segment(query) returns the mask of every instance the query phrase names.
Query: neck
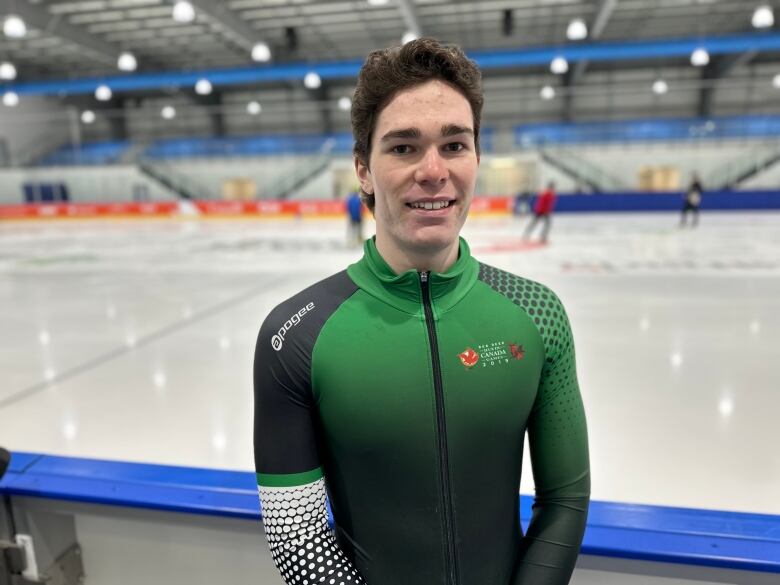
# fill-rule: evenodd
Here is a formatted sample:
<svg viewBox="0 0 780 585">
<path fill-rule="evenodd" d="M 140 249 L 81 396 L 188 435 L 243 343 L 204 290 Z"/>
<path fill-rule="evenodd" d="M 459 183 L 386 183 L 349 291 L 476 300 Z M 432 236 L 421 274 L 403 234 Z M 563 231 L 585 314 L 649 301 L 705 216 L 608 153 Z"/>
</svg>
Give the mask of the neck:
<svg viewBox="0 0 780 585">
<path fill-rule="evenodd" d="M 397 275 L 409 270 L 437 272 L 441 273 L 445 272 L 457 261 L 459 252 L 459 242 L 457 238 L 450 244 L 443 248 L 428 248 L 422 249 L 399 246 L 388 238 L 382 237 L 377 232 L 376 241 L 376 248 L 382 257 Z"/>
</svg>

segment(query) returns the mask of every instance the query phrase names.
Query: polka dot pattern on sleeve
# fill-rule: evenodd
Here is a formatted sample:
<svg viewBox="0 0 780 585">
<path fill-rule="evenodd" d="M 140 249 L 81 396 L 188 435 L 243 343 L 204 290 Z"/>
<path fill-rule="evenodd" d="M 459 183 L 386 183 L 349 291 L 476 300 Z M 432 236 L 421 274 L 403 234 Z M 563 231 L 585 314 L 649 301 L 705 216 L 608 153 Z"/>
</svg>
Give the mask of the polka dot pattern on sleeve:
<svg viewBox="0 0 780 585">
<path fill-rule="evenodd" d="M 534 406 L 535 410 L 549 405 L 553 407 L 546 410 L 561 426 L 571 426 L 566 421 L 566 416 L 579 398 L 579 389 L 577 385 L 573 339 L 569 321 L 561 301 L 554 292 L 542 284 L 481 263 L 479 279 L 523 310 L 536 326 L 542 338 L 545 351 L 545 363 L 542 373 L 538 395 Z"/>
<path fill-rule="evenodd" d="M 329 528 L 325 500 L 326 494 L 324 478 L 308 484 L 292 487 L 258 487 L 261 504 L 263 524 L 273 560 L 287 585 L 364 585 L 364 582 L 338 545 L 332 532 Z"/>
</svg>

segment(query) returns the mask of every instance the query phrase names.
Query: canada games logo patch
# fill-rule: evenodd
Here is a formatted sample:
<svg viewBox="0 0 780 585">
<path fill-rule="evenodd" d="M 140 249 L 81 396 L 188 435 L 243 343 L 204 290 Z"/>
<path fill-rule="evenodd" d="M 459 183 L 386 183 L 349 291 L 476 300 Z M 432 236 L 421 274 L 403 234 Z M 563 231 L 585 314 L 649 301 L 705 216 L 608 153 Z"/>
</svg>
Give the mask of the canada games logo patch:
<svg viewBox="0 0 780 585">
<path fill-rule="evenodd" d="M 472 349 L 473 348 L 468 347 L 465 351 L 457 355 L 461 362 L 466 368 L 471 368 L 475 366 L 479 360 L 480 356 L 477 352 Z"/>
<path fill-rule="evenodd" d="M 490 343 L 478 344 L 475 349 L 469 347 L 463 352 L 457 355 L 461 362 L 467 369 L 471 369 L 477 366 L 480 368 L 493 367 L 508 364 L 511 362 L 522 360 L 526 355 L 526 351 L 523 345 L 515 343 L 508 343 L 504 341 L 495 341 Z"/>
</svg>

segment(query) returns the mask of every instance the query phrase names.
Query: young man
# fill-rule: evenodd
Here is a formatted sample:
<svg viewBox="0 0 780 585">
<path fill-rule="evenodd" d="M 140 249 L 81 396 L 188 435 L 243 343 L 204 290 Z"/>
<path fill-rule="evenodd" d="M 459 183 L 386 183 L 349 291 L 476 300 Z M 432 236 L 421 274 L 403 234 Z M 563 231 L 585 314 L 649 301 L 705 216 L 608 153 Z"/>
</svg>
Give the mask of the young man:
<svg viewBox="0 0 780 585">
<path fill-rule="evenodd" d="M 343 271 L 316 284 L 274 308 L 261 328 L 255 356 L 255 460 L 264 525 L 274 560 L 287 583 L 401 585 L 562 585 L 569 582 L 585 529 L 590 487 L 585 417 L 576 378 L 573 343 L 568 321 L 559 299 L 545 286 L 477 262 L 459 235 L 473 196 L 477 175 L 482 94 L 479 70 L 458 48 L 446 48 L 431 39 L 419 39 L 401 47 L 371 53 L 360 72 L 352 108 L 355 165 L 364 201 L 376 217 L 376 238 L 366 241 L 364 258 Z M 517 516 L 524 434 L 528 433 L 536 491 L 533 519 L 524 536 Z M 334 530 L 328 528 L 325 501 L 326 488 L 333 512 Z"/>
</svg>

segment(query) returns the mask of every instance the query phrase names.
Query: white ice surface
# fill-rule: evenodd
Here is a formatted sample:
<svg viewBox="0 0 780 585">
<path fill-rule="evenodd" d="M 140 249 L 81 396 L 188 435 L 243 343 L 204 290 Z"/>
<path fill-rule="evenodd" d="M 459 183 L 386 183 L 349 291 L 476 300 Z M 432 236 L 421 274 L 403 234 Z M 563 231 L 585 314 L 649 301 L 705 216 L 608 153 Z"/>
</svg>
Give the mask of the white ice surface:
<svg viewBox="0 0 780 585">
<path fill-rule="evenodd" d="M 272 307 L 295 292 L 358 259 L 362 251 L 345 246 L 346 227 L 341 221 L 73 221 L 0 223 L 0 444 L 10 449 L 112 459 L 243 470 L 252 470 L 252 356 L 259 325 Z M 472 218 L 463 231 L 477 259 L 548 284 L 561 296 L 573 323 L 580 383 L 588 415 L 594 499 L 780 514 L 780 215 L 771 213 L 705 214 L 698 230 L 678 230 L 676 214 L 561 215 L 555 218 L 549 247 L 528 247 L 520 239 L 524 219 Z M 530 467 L 525 469 L 522 492 L 533 492 Z"/>
</svg>

